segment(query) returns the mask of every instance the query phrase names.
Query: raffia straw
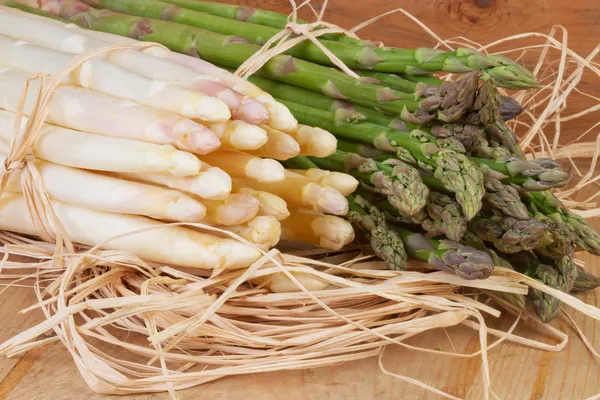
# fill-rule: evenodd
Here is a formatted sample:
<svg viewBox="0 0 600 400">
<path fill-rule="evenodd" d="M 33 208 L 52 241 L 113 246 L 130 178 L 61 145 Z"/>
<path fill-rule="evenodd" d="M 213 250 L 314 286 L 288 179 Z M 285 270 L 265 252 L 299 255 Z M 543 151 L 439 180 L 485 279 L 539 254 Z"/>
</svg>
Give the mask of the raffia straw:
<svg viewBox="0 0 600 400">
<path fill-rule="evenodd" d="M 56 220 L 34 169 L 27 174 L 31 190 L 28 196 L 42 239 L 57 239 L 53 244 L 0 231 L 2 257 L 0 272 L 27 269 L 34 272 L 22 276 L 11 273 L 13 281 L 33 279 L 38 303 L 25 311 L 41 308 L 47 320 L 0 345 L 0 354 L 13 356 L 60 340 L 70 353 L 82 376 L 93 391 L 110 394 L 165 392 L 177 399 L 177 390 L 199 385 L 225 376 L 326 366 L 369 357 L 378 357 L 381 372 L 449 398 L 456 398 L 416 380 L 387 371 L 382 364 L 383 348 L 394 343 L 412 350 L 459 358 L 482 357 L 483 398 L 496 397 L 491 388 L 487 353 L 505 341 L 549 351 L 561 351 L 569 337 L 552 327 L 539 324 L 560 342 L 553 345 L 514 335 L 520 315 L 506 333 L 486 327 L 484 315 L 498 316 L 502 312 L 483 301 L 460 293 L 467 289 L 526 294 L 528 285 L 552 295 L 594 319 L 600 318 L 598 309 L 516 273 L 498 268 L 486 281 L 466 281 L 447 273 L 396 272 L 382 269 L 381 263 L 352 249 L 329 257 L 321 251 L 308 250 L 287 255 L 273 249 L 248 269 L 236 271 L 191 271 L 149 263 L 124 252 L 102 250 L 103 243 L 91 248 L 79 245 L 76 252 Z M 565 159 L 598 157 L 598 153 L 559 148 L 560 125 L 600 109 L 598 104 L 588 107 L 585 112 L 562 117 L 569 96 L 582 93 L 576 89 L 584 69 L 600 75 L 594 52 L 584 58 L 568 49 L 565 34 L 562 43 L 555 39 L 556 29 L 548 35 L 532 34 L 519 35 L 483 47 L 462 37 L 444 41 L 403 9 L 391 11 L 403 13 L 449 50 L 454 44 L 486 51 L 493 46 L 534 36 L 546 39 L 543 45 L 517 46 L 517 52 L 541 51 L 535 70 L 542 74 L 543 87 L 537 91 L 516 93 L 529 110 L 512 125 L 524 128 L 528 153 L 554 154 L 563 151 Z M 297 9 L 310 5 L 309 0 L 298 7 L 293 3 L 288 27 L 239 72 L 246 77 L 276 54 L 306 39 L 318 45 L 316 38 L 325 33 L 342 33 L 356 38 L 355 32 L 383 15 L 347 31 L 323 21 L 326 6 L 321 9 L 314 24 L 296 24 Z M 478 331 L 481 349 L 470 354 L 452 353 L 410 346 L 404 341 L 427 330 L 448 328 L 461 324 Z M 46 75 L 35 78 L 47 83 L 23 137 L 13 143 L 3 177 L 12 170 L 29 166 L 30 144 L 44 119 L 52 89 L 60 80 Z M 274 293 L 252 283 L 257 278 L 265 278 L 282 273 L 299 288 L 296 293 Z M 293 274 L 306 274 L 328 284 L 324 290 L 310 292 L 303 287 Z M 597 182 L 591 174 L 578 168 L 578 189 Z M 236 235 L 199 224 L 180 224 L 216 231 L 248 243 Z M 115 46 L 81 57 L 81 61 L 105 51 L 131 47 Z M 586 212 L 595 213 L 590 201 L 577 203 Z M 551 50 L 560 52 L 559 63 L 549 60 Z M 28 262 L 15 261 L 8 256 L 30 256 Z M 561 198 L 568 202 L 574 192 L 564 191 Z M 554 138 L 545 137 L 551 126 L 557 131 Z M 56 336 L 37 338 L 51 329 Z M 110 350 L 119 349 L 120 358 L 111 355 Z M 488 345 L 488 334 L 499 339 Z M 598 102 L 598 98 L 585 94 L 587 99 Z M 140 336 L 146 340 L 141 342 L 131 340 Z M 541 145 L 532 144 L 537 136 Z M 576 64 L 575 71 L 566 70 Z"/>
</svg>

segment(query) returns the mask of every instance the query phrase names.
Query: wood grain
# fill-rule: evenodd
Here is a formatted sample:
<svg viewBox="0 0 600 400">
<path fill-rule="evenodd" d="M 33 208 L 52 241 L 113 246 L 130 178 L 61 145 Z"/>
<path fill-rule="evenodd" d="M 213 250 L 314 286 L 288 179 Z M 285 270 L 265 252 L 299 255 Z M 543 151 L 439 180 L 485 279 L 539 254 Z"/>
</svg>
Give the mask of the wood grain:
<svg viewBox="0 0 600 400">
<path fill-rule="evenodd" d="M 547 33 L 554 24 L 561 24 L 569 30 L 569 47 L 586 56 L 597 45 L 600 34 L 600 10 L 597 0 L 436 0 L 422 1 L 396 0 L 392 2 L 385 0 L 354 1 L 330 0 L 326 20 L 348 28 L 394 7 L 402 7 L 431 27 L 443 38 L 466 36 L 480 43 L 487 43 L 506 36 L 533 31 Z M 340 399 L 437 399 L 437 397 L 421 389 L 381 373 L 375 358 L 333 367 L 227 378 L 182 392 L 181 399 L 323 400 Z M 563 317 L 552 325 L 571 336 L 570 343 L 562 353 L 541 352 L 513 344 L 501 344 L 490 353 L 492 388 L 501 399 L 515 400 L 560 399 L 585 399 L 600 391 L 600 366 L 577 337 Z M 70 357 L 59 343 L 28 353 L 19 360 L 0 359 L 0 399 L 15 400 L 104 400 L 112 397 L 91 393 L 79 375 Z M 384 365 L 389 371 L 421 380 L 461 398 L 480 399 L 483 390 L 479 358 L 454 358 L 421 354 L 395 346 L 386 350 Z M 387 17 L 360 32 L 363 38 L 383 39 L 387 45 L 410 47 L 434 45 L 434 41 L 417 26 L 400 15 Z M 11 289 L 2 296 L 0 308 L 0 342 L 34 323 L 39 314 L 19 315 L 17 311 L 33 303 L 35 297 L 25 289 Z M 448 333 L 457 352 L 472 353 L 479 349 L 478 337 L 466 327 L 451 328 Z M 434 331 L 412 339 L 409 344 L 431 349 L 439 347 L 449 351 L 452 346 L 442 331 Z M 600 349 L 600 323 L 571 313 L 593 345 Z M 287 0 L 237 0 L 238 3 L 288 13 L 290 8 Z M 593 115 L 569 124 L 563 134 L 573 139 L 594 121 Z M 529 337 L 551 341 L 523 322 L 517 329 L 517 333 Z M 600 258 L 586 255 L 587 268 L 600 275 Z M 597 291 L 580 296 L 583 301 L 600 307 L 600 300 Z M 165 394 L 129 396 L 134 400 L 167 399 Z M 514 321 L 510 316 L 504 316 L 491 324 L 506 328 Z M 575 110 L 582 106 L 576 103 L 568 105 Z"/>
</svg>

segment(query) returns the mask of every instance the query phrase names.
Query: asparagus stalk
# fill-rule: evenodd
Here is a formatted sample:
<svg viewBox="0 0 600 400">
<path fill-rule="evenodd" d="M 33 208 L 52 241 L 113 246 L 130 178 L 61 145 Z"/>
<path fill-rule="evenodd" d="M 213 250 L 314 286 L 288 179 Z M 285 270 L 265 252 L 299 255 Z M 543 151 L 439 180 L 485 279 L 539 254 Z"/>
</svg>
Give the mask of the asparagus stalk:
<svg viewBox="0 0 600 400">
<path fill-rule="evenodd" d="M 273 217 L 269 216 L 257 216 L 245 224 L 233 226 L 225 226 L 221 228 L 234 233 L 240 236 L 265 251 L 277 245 L 281 237 L 282 232 L 280 222 Z"/>
<path fill-rule="evenodd" d="M 592 290 L 600 286 L 600 278 L 586 271 L 584 268 L 577 266 L 577 276 L 573 282 L 572 292 L 582 292 Z"/>
<path fill-rule="evenodd" d="M 266 216 L 275 218 L 275 220 L 280 221 L 286 219 L 290 214 L 285 200 L 271 193 L 242 187 L 237 190 L 237 193 L 252 196 L 259 202 L 259 209 L 258 216 Z"/>
<path fill-rule="evenodd" d="M 240 150 L 254 150 L 259 148 L 265 144 L 268 140 L 267 132 L 260 127 L 253 125 L 241 120 L 230 120 L 228 121 L 220 122 L 209 125 L 211 130 L 218 136 L 224 148 Z"/>
<path fill-rule="evenodd" d="M 407 256 L 402 240 L 395 231 L 388 228 L 386 223 L 384 214 L 376 207 L 369 203 L 367 199 L 359 195 L 348 195 L 350 211 L 347 218 L 366 235 L 375 254 L 383 260 L 390 269 L 397 270 L 405 270 Z"/>
<path fill-rule="evenodd" d="M 467 230 L 467 221 L 460 207 L 456 201 L 449 196 L 438 192 L 431 192 L 427 203 L 426 212 L 426 216 L 421 224 L 424 229 L 428 232 L 428 236 L 434 237 L 440 235 L 444 235 L 449 239 L 453 241 L 459 242 Z"/>
<path fill-rule="evenodd" d="M 530 215 L 526 205 L 522 201 L 519 192 L 513 186 L 504 184 L 498 180 L 491 178 L 487 178 L 484 183 L 486 191 L 484 198 L 484 203 L 490 208 L 498 211 L 507 216 L 522 220 L 526 220 L 530 218 Z"/>
<path fill-rule="evenodd" d="M 265 144 L 257 149 L 248 153 L 262 157 L 271 158 L 278 160 L 286 160 L 294 157 L 299 154 L 301 149 L 299 143 L 294 138 L 294 137 L 284 132 L 277 130 L 266 125 L 262 125 L 261 128 L 267 133 L 267 140 Z"/>
<path fill-rule="evenodd" d="M 223 200 L 205 200 L 204 203 L 207 209 L 207 214 L 204 222 L 210 223 L 216 225 L 233 226 L 243 224 L 248 222 L 258 215 L 259 211 L 259 201 L 254 197 L 250 195 L 240 194 L 232 194 Z"/>
<path fill-rule="evenodd" d="M 403 240 L 406 250 L 413 256 L 428 263 L 433 268 L 439 270 L 452 272 L 465 279 L 484 279 L 490 276 L 494 266 L 492 259 L 487 253 L 461 244 L 450 240 L 439 240 L 428 239 L 420 233 L 416 233 L 398 226 L 394 226 L 393 228 Z"/>
<path fill-rule="evenodd" d="M 333 188 L 345 196 L 347 196 L 355 192 L 360 183 L 356 178 L 349 174 L 336 171 L 332 171 L 321 169 L 312 161 L 307 157 L 295 157 L 283 164 L 288 168 L 288 171 L 303 175 L 308 179 L 318 184 L 328 186 Z"/>
<path fill-rule="evenodd" d="M 326 249 L 337 251 L 354 240 L 354 231 L 351 224 L 344 219 L 336 216 L 326 215 L 309 210 L 298 209 L 291 212 L 290 216 L 281 222 L 283 239 L 299 241 L 313 244 Z"/>
<path fill-rule="evenodd" d="M 359 180 L 363 186 L 374 192 L 387 196 L 388 201 L 398 209 L 401 214 L 408 216 L 414 215 L 425 206 L 426 200 L 429 192 L 427 188 L 422 182 L 417 171 L 412 167 L 399 160 L 395 160 L 385 163 L 379 163 L 367 158 L 351 153 L 347 153 L 339 150 L 334 154 L 322 159 L 310 157 L 311 161 L 322 169 L 333 171 L 347 172 Z"/>
<path fill-rule="evenodd" d="M 246 178 L 266 183 L 271 182 L 278 182 L 283 180 L 285 176 L 285 172 L 283 166 L 277 161 L 270 159 L 265 159 L 251 155 L 246 153 L 233 150 L 220 150 L 202 156 L 202 161 L 222 169 L 230 175 L 241 178 Z"/>
<path fill-rule="evenodd" d="M 492 79 L 502 86 L 516 89 L 536 87 L 537 83 L 533 74 L 513 61 L 503 56 L 482 54 L 472 49 L 460 48 L 453 52 L 445 52 L 440 50 L 423 48 L 413 49 L 378 48 L 364 45 L 365 43 L 342 35 L 332 36 L 321 37 L 321 42 L 348 65 L 357 68 L 390 72 L 400 72 L 419 75 L 429 72 L 441 72 L 462 73 L 474 70 L 484 70 L 488 78 Z M 134 5 L 138 3 L 131 0 L 89 0 L 89 4 L 103 6 L 118 11 L 137 14 L 141 16 L 153 18 L 164 18 L 219 31 L 224 34 L 241 36 L 256 43 L 260 43 L 279 32 L 287 23 L 287 18 L 281 14 L 278 18 L 270 17 L 274 14 L 260 9 L 259 14 L 267 13 L 266 24 L 256 24 L 257 20 L 264 23 L 264 19 L 256 17 L 257 9 L 243 8 L 233 5 L 220 4 L 216 6 L 206 6 L 206 2 L 199 2 L 187 0 L 169 0 L 165 2 L 178 5 L 183 8 L 169 7 L 160 2 L 144 0 L 143 4 L 152 4 L 152 11 L 146 7 L 140 12 Z M 327 64 L 331 64 L 312 43 L 308 42 L 293 49 L 300 55 Z M 210 19 L 207 13 L 239 22 Z M 205 13 L 192 13 L 191 10 Z M 232 8 L 226 11 L 227 6 Z M 54 0 L 55 3 L 62 0 Z"/>
</svg>

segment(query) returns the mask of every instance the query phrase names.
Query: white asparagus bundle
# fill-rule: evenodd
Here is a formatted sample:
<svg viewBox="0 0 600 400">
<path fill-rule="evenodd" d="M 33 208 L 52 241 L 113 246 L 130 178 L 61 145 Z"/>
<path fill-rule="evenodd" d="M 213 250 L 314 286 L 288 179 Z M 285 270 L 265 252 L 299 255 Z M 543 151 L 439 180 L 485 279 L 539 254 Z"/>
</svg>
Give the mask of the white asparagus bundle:
<svg viewBox="0 0 600 400">
<path fill-rule="evenodd" d="M 57 127 L 49 124 L 44 124 L 33 146 L 34 155 L 38 158 L 58 164 L 79 168 L 103 171 L 128 172 L 156 172 L 167 173 L 177 176 L 186 176 L 198 174 L 201 163 L 194 155 L 181 151 L 170 145 L 160 145 L 132 140 L 104 136 Z M 0 110 L 0 150 L 7 154 L 14 138 L 15 114 L 4 110 Z M 22 118 L 20 126 L 21 135 L 27 122 L 27 118 Z"/>
<path fill-rule="evenodd" d="M 352 194 L 357 188 L 359 184 L 358 180 L 349 174 L 315 168 L 304 170 L 287 170 L 304 176 L 311 181 L 321 185 L 330 186 L 345 196 Z"/>
<path fill-rule="evenodd" d="M 354 230 L 352 226 L 349 222 L 342 218 L 330 215 L 326 215 L 308 210 L 297 209 L 293 211 L 289 217 L 281 222 L 282 226 L 282 238 L 286 240 L 295 240 L 314 244 L 320 247 L 336 251 L 340 249 L 354 240 Z"/>
<path fill-rule="evenodd" d="M 231 118 L 231 113 L 227 105 L 219 99 L 197 92 L 170 85 L 164 81 L 154 80 L 142 76 L 101 59 L 94 58 L 84 62 L 64 79 L 62 83 L 69 84 L 97 91 L 152 107 L 180 114 L 189 118 L 196 118 L 208 121 L 224 121 Z M 32 73 L 48 73 L 58 75 L 70 64 L 75 56 L 71 54 L 41 47 L 0 35 L 0 65 L 23 69 Z"/>
<path fill-rule="evenodd" d="M 236 234 L 265 251 L 272 247 L 276 246 L 282 236 L 281 223 L 271 216 L 257 216 L 245 224 L 241 225 L 222 227 L 224 229 Z"/>
<path fill-rule="evenodd" d="M 264 145 L 256 150 L 248 152 L 251 154 L 262 157 L 271 158 L 284 161 L 299 155 L 300 151 L 300 147 L 297 141 L 293 137 L 286 133 L 272 128 L 263 124 L 262 128 L 266 131 L 268 139 Z"/>
<path fill-rule="evenodd" d="M 287 218 L 290 214 L 285 200 L 273 194 L 268 192 L 255 190 L 250 188 L 242 187 L 237 190 L 237 193 L 248 195 L 252 196 L 258 200 L 259 204 L 259 216 L 270 216 L 279 221 Z"/>
<path fill-rule="evenodd" d="M 103 248 L 126 251 L 146 260 L 185 267 L 210 269 L 219 268 L 245 268 L 260 257 L 260 252 L 250 246 L 235 240 L 219 237 L 178 226 L 165 226 L 161 223 L 145 217 L 91 210 L 56 201 L 52 201 L 52 207 L 70 239 L 78 243 L 90 246 L 103 244 Z M 36 230 L 29 214 L 27 203 L 22 195 L 15 193 L 4 193 L 0 199 L 0 229 L 36 236 Z M 114 240 L 106 241 L 121 235 L 127 235 Z"/>
<path fill-rule="evenodd" d="M 84 208 L 108 212 L 141 215 L 159 219 L 187 222 L 199 222 L 206 214 L 206 209 L 203 204 L 178 191 L 165 189 L 150 185 L 128 181 L 83 170 L 38 160 L 35 163 L 46 191 L 54 199 Z M 21 171 L 15 171 L 9 177 L 6 190 L 12 192 L 22 192 Z"/>
<path fill-rule="evenodd" d="M 258 215 L 259 209 L 259 201 L 252 196 L 240 194 L 233 194 L 223 200 L 205 200 L 204 203 L 207 209 L 207 213 L 203 222 L 218 225 L 232 226 L 246 223 Z"/>
<path fill-rule="evenodd" d="M 165 174 L 155 173 L 127 173 L 121 172 L 117 174 L 124 178 L 135 181 L 146 182 L 182 191 L 183 192 L 196 195 L 204 199 L 221 200 L 229 196 L 232 189 L 232 181 L 229 175 L 219 168 L 213 167 L 201 170 L 196 176 L 181 177 L 177 177 Z"/>
<path fill-rule="evenodd" d="M 124 49 L 109 52 L 104 54 L 104 58 L 114 64 L 148 78 L 167 82 L 172 85 L 191 90 L 198 91 L 217 98 L 226 103 L 236 119 L 240 119 L 256 125 L 262 124 L 268 121 L 269 113 L 264 105 L 252 97 L 240 93 L 220 82 L 216 77 L 205 74 L 200 74 L 190 68 L 162 57 L 155 57 L 149 54 L 135 50 Z M 69 53 L 82 54 L 112 45 L 126 43 L 137 43 L 135 40 L 105 33 L 82 29 L 73 24 L 67 24 L 57 21 L 22 12 L 18 10 L 2 7 L 0 11 L 0 34 L 8 36 L 44 47 Z M 35 22 L 36 29 L 29 28 Z"/>
<path fill-rule="evenodd" d="M 214 166 L 221 168 L 231 176 L 246 178 L 260 182 L 264 182 L 268 183 L 282 181 L 285 176 L 285 170 L 281 164 L 275 160 L 269 159 L 265 159 L 242 152 L 233 150 L 219 150 L 199 157 L 202 161 Z"/>
<path fill-rule="evenodd" d="M 50 110 L 46 119 L 49 123 L 73 129 L 104 135 L 138 140 L 160 144 L 172 144 L 178 148 L 200 154 L 204 154 L 215 150 L 220 147 L 220 142 L 216 134 L 206 127 L 191 120 L 172 113 L 144 106 L 101 93 L 73 86 L 61 85 L 56 91 L 50 104 Z M 0 68 L 0 108 L 15 112 L 19 109 L 22 92 L 31 73 L 14 68 Z M 30 82 L 28 94 L 23 111 L 26 115 L 31 115 L 39 89 L 40 82 L 36 80 Z"/>
<path fill-rule="evenodd" d="M 315 211 L 329 214 L 345 216 L 348 212 L 349 207 L 347 198 L 331 187 L 320 185 L 310 181 L 304 176 L 290 172 L 286 170 L 284 180 L 277 182 L 265 183 L 250 179 L 234 178 L 233 183 L 234 190 L 247 187 L 257 190 L 269 192 L 282 198 L 290 206 L 300 208 L 309 208 Z"/>
<path fill-rule="evenodd" d="M 223 148 L 242 150 L 255 150 L 266 144 L 268 139 L 267 132 L 262 128 L 240 120 L 231 120 L 208 125 L 213 133 L 214 132 L 219 138 L 222 144 Z"/>
<path fill-rule="evenodd" d="M 334 154 L 337 148 L 337 140 L 335 136 L 326 130 L 316 127 L 312 127 L 304 125 L 298 125 L 297 129 L 287 132 L 300 144 L 300 155 L 305 156 L 312 156 L 320 158 L 323 158 Z"/>
</svg>

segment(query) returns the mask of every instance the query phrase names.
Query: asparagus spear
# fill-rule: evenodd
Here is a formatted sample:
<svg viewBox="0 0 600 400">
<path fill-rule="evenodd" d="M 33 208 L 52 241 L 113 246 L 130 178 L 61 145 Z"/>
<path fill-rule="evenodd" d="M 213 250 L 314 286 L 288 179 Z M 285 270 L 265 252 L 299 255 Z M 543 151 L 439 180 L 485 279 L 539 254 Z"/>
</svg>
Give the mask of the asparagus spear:
<svg viewBox="0 0 600 400">
<path fill-rule="evenodd" d="M 438 192 L 431 192 L 427 203 L 426 212 L 426 216 L 421 225 L 428 233 L 432 237 L 440 235 L 445 235 L 448 239 L 459 242 L 467 229 L 467 221 L 460 207 L 456 201 L 449 196 Z"/>
<path fill-rule="evenodd" d="M 538 247 L 546 245 L 549 240 L 547 234 L 546 225 L 533 218 L 526 220 L 519 220 L 512 217 L 498 215 L 489 217 L 481 216 L 477 217 L 469 222 L 469 230 L 476 234 L 483 240 L 493 243 L 496 248 L 502 252 L 507 253 L 516 253 L 520 251 L 534 250 Z"/>
<path fill-rule="evenodd" d="M 308 157 L 312 162 L 321 168 L 333 171 L 347 172 L 359 180 L 363 186 L 374 192 L 387 196 L 388 200 L 404 215 L 410 216 L 419 212 L 425 205 L 429 190 L 422 182 L 417 171 L 412 167 L 399 160 L 385 163 L 379 163 L 359 155 L 338 150 L 335 154 L 324 158 Z"/>
<path fill-rule="evenodd" d="M 533 254 L 526 252 L 521 252 L 508 257 L 511 262 L 519 272 L 538 280 L 550 287 L 569 293 L 574 288 L 574 283 L 577 279 L 578 271 L 570 257 L 566 256 L 556 261 L 540 259 L 536 258 Z M 530 289 L 529 297 L 531 298 L 536 312 L 542 321 L 546 323 L 557 317 L 560 313 L 560 309 L 561 303 L 558 299 L 538 290 Z"/>
<path fill-rule="evenodd" d="M 600 286 L 600 278 L 595 276 L 589 272 L 587 272 L 584 268 L 577 266 L 577 276 L 574 281 L 573 284 L 572 292 L 582 292 L 594 289 Z"/>
<path fill-rule="evenodd" d="M 404 109 L 423 112 L 436 112 L 438 117 L 445 120 L 457 119 L 471 107 L 477 83 L 477 74 L 472 74 L 453 84 L 440 89 L 438 93 L 425 99 L 419 99 L 413 94 L 400 93 L 379 85 L 362 83 L 337 70 L 315 64 L 286 55 L 281 55 L 273 58 L 258 72 L 262 75 L 280 81 L 304 87 L 316 91 L 322 92 L 332 97 L 345 99 L 350 98 L 359 103 L 377 107 L 395 113 L 401 113 Z M 157 42 L 175 51 L 186 54 L 197 54 L 206 60 L 230 67 L 237 68 L 260 48 L 257 45 L 246 43 L 245 39 L 234 36 L 225 36 L 198 28 L 157 20 L 127 15 L 113 12 L 109 13 L 92 8 L 76 0 L 64 2 L 57 0 L 61 6 L 51 5 L 52 1 L 42 2 L 41 8 L 55 13 L 87 28 L 135 38 L 139 40 Z"/>
<path fill-rule="evenodd" d="M 406 266 L 406 260 L 407 256 L 402 239 L 398 236 L 396 232 L 388 228 L 383 213 L 360 195 L 351 195 L 346 197 L 348 198 L 350 211 L 347 218 L 362 230 L 369 239 L 371 247 L 377 256 L 385 262 L 387 266 L 394 270 L 404 270 Z"/>
<path fill-rule="evenodd" d="M 537 83 L 533 74 L 513 61 L 503 56 L 482 54 L 472 49 L 460 48 L 453 52 L 445 52 L 440 50 L 424 48 L 412 49 L 380 48 L 364 45 L 364 42 L 341 35 L 328 35 L 321 38 L 322 43 L 348 64 L 344 58 L 345 52 L 355 48 L 362 50 L 360 59 L 368 59 L 359 66 L 363 69 L 371 69 L 388 72 L 400 72 L 419 75 L 429 72 L 441 72 L 462 73 L 474 70 L 484 70 L 489 78 L 494 80 L 503 86 L 515 89 L 535 87 Z M 216 29 L 225 34 L 233 34 L 245 37 L 255 42 L 262 42 L 268 34 L 267 27 L 271 27 L 271 37 L 285 27 L 288 21 L 286 16 L 280 14 L 277 18 L 273 17 L 274 13 L 256 9 L 222 4 L 206 6 L 207 2 L 202 2 L 187 0 L 167 0 L 166 3 L 180 5 L 183 9 L 172 7 L 170 13 L 162 12 L 158 17 L 183 19 L 179 16 L 184 15 L 190 16 L 182 23 L 201 24 L 206 27 L 206 16 L 201 17 L 197 14 L 191 14 L 190 10 L 200 11 L 243 22 L 234 23 L 230 21 L 212 25 Z M 134 11 L 122 5 L 126 0 L 98 1 L 88 0 L 93 5 L 100 4 L 117 11 L 127 12 Z M 306 55 L 316 57 L 320 54 L 310 46 L 306 45 Z M 140 16 L 153 17 L 146 12 L 139 12 Z M 269 17 L 261 18 L 256 15 L 266 15 Z M 327 58 L 321 62 L 330 63 Z M 130 5 L 134 0 L 127 0 Z"/>
<path fill-rule="evenodd" d="M 530 218 L 530 215 L 526 205 L 522 201 L 519 192 L 513 186 L 504 184 L 498 180 L 491 178 L 486 178 L 484 184 L 486 191 L 484 198 L 484 203 L 494 210 L 498 210 L 507 216 L 522 220 L 526 220 Z"/>
<path fill-rule="evenodd" d="M 542 192 L 533 192 L 523 193 L 523 201 L 533 209 L 553 218 L 555 221 L 560 219 L 564 222 L 566 227 L 574 237 L 576 246 L 589 252 L 595 255 L 600 255 L 600 234 L 593 229 L 583 218 L 567 209 L 552 193 L 548 191 Z"/>
<path fill-rule="evenodd" d="M 399 226 L 393 226 L 393 228 L 403 240 L 405 247 L 410 254 L 416 258 L 425 261 L 432 267 L 439 270 L 452 272 L 465 279 L 484 279 L 490 276 L 494 266 L 491 257 L 486 253 L 471 247 L 465 246 L 453 241 L 447 240 L 439 240 L 428 239 L 420 233 L 412 232 Z"/>
</svg>

